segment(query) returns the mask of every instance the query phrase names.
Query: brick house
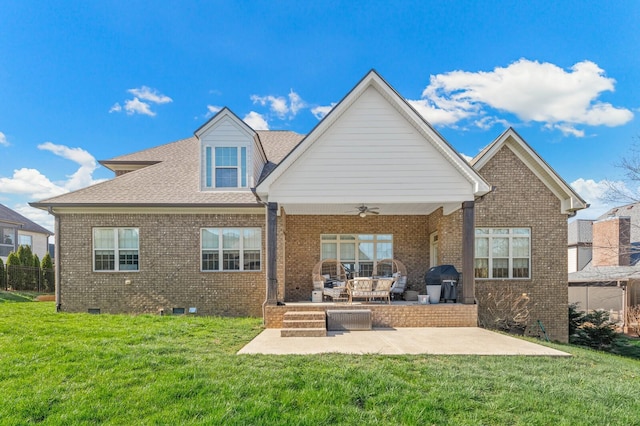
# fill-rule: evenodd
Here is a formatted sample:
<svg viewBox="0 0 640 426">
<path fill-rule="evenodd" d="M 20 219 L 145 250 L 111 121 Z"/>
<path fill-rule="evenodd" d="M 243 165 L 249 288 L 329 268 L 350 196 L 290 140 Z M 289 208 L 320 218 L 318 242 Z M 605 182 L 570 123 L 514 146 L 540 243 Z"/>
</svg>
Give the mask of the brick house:
<svg viewBox="0 0 640 426">
<path fill-rule="evenodd" d="M 198 314 L 263 316 L 267 327 L 279 327 L 278 312 L 301 300 L 310 300 L 312 289 L 311 270 L 320 259 L 333 256 L 365 274 L 383 257 L 399 258 L 407 267 L 409 288 L 424 292 L 424 275 L 432 264 L 453 264 L 463 275 L 456 304 L 384 307 L 373 325 L 477 325 L 476 296 L 507 285 L 532 297 L 532 321 L 540 319 L 553 339 L 567 341 L 566 241 L 568 216 L 585 207 L 584 201 L 510 128 L 468 163 L 375 71 L 369 72 L 307 136 L 285 131 L 254 131 L 226 107 L 196 131 L 193 137 L 101 162 L 117 174 L 113 180 L 31 205 L 51 211 L 56 219 L 57 308 L 72 312 L 170 312 L 175 308 L 195 308 Z M 358 206 L 374 207 L 377 214 L 359 214 Z"/>
<path fill-rule="evenodd" d="M 583 311 L 604 310 L 608 311 L 611 319 L 615 321 L 627 332 L 630 326 L 637 329 L 638 325 L 633 317 L 628 317 L 629 311 L 640 304 L 640 202 L 614 207 L 595 220 L 572 221 L 569 225 L 568 251 L 569 255 L 569 285 L 568 289 L 569 303 L 578 303 L 578 309 Z"/>
<path fill-rule="evenodd" d="M 9 253 L 16 252 L 21 245 L 29 246 L 34 254 L 38 255 L 41 260 L 49 251 L 49 247 L 48 238 L 53 234 L 48 230 L 4 205 L 0 204 L 0 260 L 6 263 Z"/>
</svg>

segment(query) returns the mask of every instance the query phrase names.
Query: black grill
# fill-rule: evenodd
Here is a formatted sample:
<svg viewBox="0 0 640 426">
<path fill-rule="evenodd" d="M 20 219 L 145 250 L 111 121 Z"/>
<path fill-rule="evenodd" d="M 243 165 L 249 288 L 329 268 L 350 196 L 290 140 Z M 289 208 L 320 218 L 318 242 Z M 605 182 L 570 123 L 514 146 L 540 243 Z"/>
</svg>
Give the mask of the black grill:
<svg viewBox="0 0 640 426">
<path fill-rule="evenodd" d="M 453 265 L 438 265 L 440 266 L 435 266 L 429 269 L 425 275 L 425 285 L 429 286 L 432 285 L 441 285 L 441 300 L 447 301 L 448 300 L 457 301 L 457 284 L 459 281 L 460 275 Z M 445 281 L 450 281 L 446 283 Z"/>
</svg>

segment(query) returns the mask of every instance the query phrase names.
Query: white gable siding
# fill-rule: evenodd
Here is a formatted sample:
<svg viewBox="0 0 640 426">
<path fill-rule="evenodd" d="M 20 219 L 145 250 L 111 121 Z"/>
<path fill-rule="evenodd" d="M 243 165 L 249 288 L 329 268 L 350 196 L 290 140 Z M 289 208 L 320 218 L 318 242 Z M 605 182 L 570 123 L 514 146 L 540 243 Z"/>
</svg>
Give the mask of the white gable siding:
<svg viewBox="0 0 640 426">
<path fill-rule="evenodd" d="M 269 194 L 270 199 L 291 203 L 320 202 L 334 203 L 351 202 L 356 198 L 365 202 L 455 202 L 473 199 L 473 185 L 429 142 L 373 87 L 369 87 L 345 112 L 299 159 L 274 182 Z"/>
<path fill-rule="evenodd" d="M 205 168 L 205 148 L 209 146 L 215 149 L 215 147 L 247 147 L 247 156 L 246 163 L 248 171 L 247 183 L 250 188 L 258 179 L 264 164 L 260 154 L 256 155 L 258 148 L 253 137 L 248 133 L 230 117 L 223 117 L 217 124 L 200 136 L 201 145 L 200 149 L 201 161 L 200 176 L 201 188 L 205 188 L 206 171 Z M 215 162 L 215 155 L 212 155 L 212 161 Z"/>
<path fill-rule="evenodd" d="M 266 160 L 263 155 L 261 149 L 257 146 L 258 142 L 253 139 L 252 152 L 252 157 L 248 157 L 247 162 L 248 167 L 252 167 L 252 173 L 250 179 L 248 183 L 250 187 L 254 188 L 259 179 L 265 164 Z M 252 163 L 249 163 L 249 158 L 253 158 Z"/>
</svg>

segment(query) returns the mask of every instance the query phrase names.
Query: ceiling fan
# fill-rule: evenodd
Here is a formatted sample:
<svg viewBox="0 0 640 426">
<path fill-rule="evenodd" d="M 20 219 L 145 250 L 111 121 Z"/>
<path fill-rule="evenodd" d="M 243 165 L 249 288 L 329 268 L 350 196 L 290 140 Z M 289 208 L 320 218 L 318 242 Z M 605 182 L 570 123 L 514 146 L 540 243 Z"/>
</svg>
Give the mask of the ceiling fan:
<svg viewBox="0 0 640 426">
<path fill-rule="evenodd" d="M 357 206 L 358 211 L 358 215 L 362 218 L 363 218 L 370 214 L 374 215 L 378 215 L 380 213 L 376 210 L 380 209 L 377 207 L 369 207 L 364 205 L 364 204 L 358 207 Z"/>
</svg>

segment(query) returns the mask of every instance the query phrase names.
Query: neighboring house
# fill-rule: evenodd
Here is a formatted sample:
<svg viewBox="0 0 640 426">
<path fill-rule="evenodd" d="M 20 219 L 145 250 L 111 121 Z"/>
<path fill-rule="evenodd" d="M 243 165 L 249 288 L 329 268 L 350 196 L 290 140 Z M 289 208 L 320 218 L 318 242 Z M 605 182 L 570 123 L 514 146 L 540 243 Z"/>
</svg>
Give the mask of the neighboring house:
<svg viewBox="0 0 640 426">
<path fill-rule="evenodd" d="M 453 264 L 462 274 L 457 303 L 435 306 L 387 306 L 384 316 L 394 321 L 373 323 L 399 326 L 433 324 L 419 319 L 430 311 L 440 325 L 476 324 L 480 296 L 505 287 L 530 296 L 532 329 L 540 319 L 551 338 L 563 341 L 568 339 L 566 273 L 567 218 L 587 205 L 512 128 L 505 131 L 469 164 L 375 71 L 369 72 L 306 137 L 289 131 L 254 131 L 226 107 L 186 139 L 100 162 L 116 173 L 115 179 L 31 205 L 51 212 L 56 218 L 57 309 L 72 312 L 169 312 L 192 308 L 200 314 L 264 316 L 266 327 L 277 327 L 276 314 L 312 297 L 312 269 L 320 259 L 336 258 L 366 276 L 379 259 L 394 257 L 407 267 L 409 288 L 424 293 L 424 274 L 434 264 Z M 378 213 L 360 212 L 363 205 Z"/>
<path fill-rule="evenodd" d="M 593 220 L 577 219 L 568 223 L 568 269 L 569 273 L 581 270 L 592 260 L 592 230 Z"/>
<path fill-rule="evenodd" d="M 576 221 L 569 223 L 569 303 L 578 303 L 578 308 L 587 311 L 602 309 L 609 311 L 612 319 L 618 322 L 624 327 L 628 327 L 626 315 L 628 307 L 640 304 L 640 203 L 634 203 L 625 206 L 615 207 L 594 221 Z M 576 255 L 577 262 L 572 262 L 572 255 Z M 583 251 L 578 254 L 576 248 Z"/>
<path fill-rule="evenodd" d="M 20 245 L 25 245 L 30 247 L 33 253 L 37 255 L 41 260 L 45 256 L 49 249 L 48 237 L 54 234 L 48 230 L 16 212 L 1 204 L 0 205 L 0 257 L 5 264 L 10 252 L 16 252 Z"/>
</svg>

